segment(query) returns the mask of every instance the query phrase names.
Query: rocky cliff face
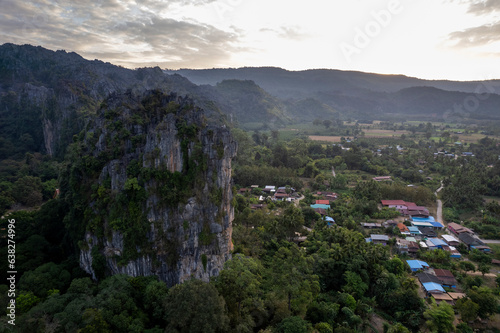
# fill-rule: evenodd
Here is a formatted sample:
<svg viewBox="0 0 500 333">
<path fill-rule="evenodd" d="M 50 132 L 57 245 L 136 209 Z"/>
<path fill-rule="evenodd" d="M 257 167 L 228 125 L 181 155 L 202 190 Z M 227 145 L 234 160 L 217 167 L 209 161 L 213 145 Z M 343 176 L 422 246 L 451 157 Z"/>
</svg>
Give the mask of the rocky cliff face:
<svg viewBox="0 0 500 333">
<path fill-rule="evenodd" d="M 173 95 L 166 95 L 159 91 L 150 91 L 142 95 L 116 94 L 102 103 L 98 118 L 90 122 L 70 150 L 73 160 L 68 172 L 68 190 L 66 196 L 72 200 L 73 212 L 66 222 L 83 240 L 79 242 L 81 267 L 95 278 L 121 273 L 136 276 L 157 275 L 170 286 L 193 277 L 207 280 L 222 270 L 224 262 L 230 258 L 233 211 L 232 200 L 231 161 L 237 149 L 228 129 L 206 123 L 203 111 L 193 106 L 191 100 Z"/>
</svg>

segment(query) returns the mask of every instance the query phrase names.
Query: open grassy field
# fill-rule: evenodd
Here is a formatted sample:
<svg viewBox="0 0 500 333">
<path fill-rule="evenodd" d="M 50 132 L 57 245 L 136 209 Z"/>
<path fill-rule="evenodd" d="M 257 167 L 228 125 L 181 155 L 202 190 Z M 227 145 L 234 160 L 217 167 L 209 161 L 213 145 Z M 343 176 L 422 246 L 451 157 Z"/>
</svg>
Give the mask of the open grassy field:
<svg viewBox="0 0 500 333">
<path fill-rule="evenodd" d="M 341 136 L 324 136 L 313 135 L 309 136 L 309 139 L 314 141 L 333 142 L 341 142 Z"/>
<path fill-rule="evenodd" d="M 451 134 L 458 136 L 460 142 L 472 143 L 476 143 L 477 142 L 481 139 L 485 137 L 487 135 L 477 133 L 473 133 L 471 134 Z M 492 137 L 490 138 L 498 139 L 498 137 Z"/>
<path fill-rule="evenodd" d="M 365 132 L 364 138 L 390 138 L 394 137 L 399 138 L 402 134 L 409 135 L 409 132 L 404 130 L 397 130 L 395 131 L 391 130 L 373 129 L 368 129 L 364 130 L 364 134 Z M 328 142 L 340 142 L 341 136 L 336 136 L 314 135 L 309 135 L 309 140 Z"/>
</svg>

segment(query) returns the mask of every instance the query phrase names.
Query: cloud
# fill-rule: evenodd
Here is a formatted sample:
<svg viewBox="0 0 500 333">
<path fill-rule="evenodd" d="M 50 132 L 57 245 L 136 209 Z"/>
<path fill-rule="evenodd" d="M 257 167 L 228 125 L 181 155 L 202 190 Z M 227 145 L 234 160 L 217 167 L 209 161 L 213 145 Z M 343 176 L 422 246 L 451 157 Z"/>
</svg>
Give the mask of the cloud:
<svg viewBox="0 0 500 333">
<path fill-rule="evenodd" d="M 308 37 L 308 35 L 300 30 L 300 28 L 296 26 L 283 26 L 278 29 L 266 28 L 261 28 L 259 31 L 263 33 L 272 33 L 276 35 L 281 38 L 298 41 L 303 40 Z"/>
<path fill-rule="evenodd" d="M 471 47 L 482 46 L 498 42 L 500 41 L 500 22 L 495 22 L 495 23 L 466 29 L 462 31 L 454 32 L 449 35 L 450 40 L 455 41 L 457 46 L 462 47 Z"/>
<path fill-rule="evenodd" d="M 477 15 L 488 15 L 494 12 L 500 11 L 500 1 L 496 0 L 484 0 L 480 1 L 473 1 L 473 2 L 469 4 L 469 7 L 468 12 Z"/>
<path fill-rule="evenodd" d="M 500 0 L 476 0 L 474 1 L 457 1 L 460 3 L 468 6 L 468 13 L 478 16 L 483 16 L 488 22 L 482 25 L 465 29 L 463 30 L 450 33 L 448 37 L 450 41 L 455 42 L 455 46 L 460 47 L 479 47 L 489 45 L 495 43 L 500 42 L 500 21 L 489 16 L 494 13 L 500 12 Z"/>
<path fill-rule="evenodd" d="M 168 14 L 173 4 L 202 6 L 215 0 L 171 0 L 167 2 L 155 0 L 137 1 L 97 0 L 93 2 L 80 2 L 68 0 L 35 0 L 28 3 L 14 0 L 3 0 L 4 4 L 0 16 L 0 42 L 27 43 L 54 49 L 62 49 L 74 51 L 87 58 L 96 58 L 129 67 L 156 65 L 172 68 L 187 67 L 222 67 L 229 59 L 232 53 L 238 50 L 239 35 L 237 31 L 223 31 L 212 26 L 191 20 L 181 21 L 169 18 Z"/>
</svg>

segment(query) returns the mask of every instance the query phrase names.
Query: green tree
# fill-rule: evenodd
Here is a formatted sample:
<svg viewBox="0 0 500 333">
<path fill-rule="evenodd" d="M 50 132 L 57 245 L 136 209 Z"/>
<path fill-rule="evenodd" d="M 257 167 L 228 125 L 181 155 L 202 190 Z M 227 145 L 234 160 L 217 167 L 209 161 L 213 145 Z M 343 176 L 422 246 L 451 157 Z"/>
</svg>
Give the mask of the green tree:
<svg viewBox="0 0 500 333">
<path fill-rule="evenodd" d="M 89 308 L 84 311 L 83 316 L 84 323 L 87 325 L 79 332 L 84 333 L 111 333 L 111 331 L 108 323 L 103 319 L 101 311 L 98 309 L 93 308 Z"/>
<path fill-rule="evenodd" d="M 308 323 L 304 320 L 301 318 L 297 316 L 294 316 L 286 318 L 278 325 L 277 329 L 277 332 L 282 333 L 307 333 L 308 331 Z"/>
<path fill-rule="evenodd" d="M 24 290 L 32 291 L 35 295 L 41 298 L 46 297 L 49 290 L 53 289 L 66 290 L 70 283 L 71 277 L 70 273 L 64 269 L 60 265 L 50 262 L 40 266 L 33 271 L 29 271 L 23 274 L 19 282 L 19 287 Z"/>
<path fill-rule="evenodd" d="M 284 210 L 283 214 L 279 220 L 280 225 L 284 235 L 289 239 L 295 238 L 295 233 L 301 230 L 304 224 L 304 217 L 301 210 L 294 205 L 290 205 Z"/>
<path fill-rule="evenodd" d="M 34 293 L 30 291 L 31 292 L 20 292 L 18 296 L 16 298 L 16 308 L 19 312 L 19 314 L 25 313 L 34 306 L 38 303 L 40 302 L 40 298 L 34 295 Z"/>
<path fill-rule="evenodd" d="M 344 274 L 345 284 L 342 288 L 343 291 L 352 295 L 357 298 L 362 298 L 367 290 L 368 290 L 368 286 L 357 273 L 346 271 Z"/>
<path fill-rule="evenodd" d="M 490 272 L 491 266 L 487 264 L 481 263 L 478 266 L 478 271 L 482 272 L 483 278 L 485 274 Z"/>
<path fill-rule="evenodd" d="M 98 292 L 94 299 L 95 303 L 95 308 L 99 309 L 103 319 L 109 326 L 111 331 L 136 332 L 144 331 L 145 327 L 145 315 L 138 305 L 142 303 L 135 297 L 136 293 L 134 286 L 137 282 L 138 278 L 132 278 L 122 274 L 109 277 L 102 281 L 98 287 Z M 96 326 L 100 321 L 99 314 L 95 313 L 89 313 L 89 324 L 96 320 Z"/>
<path fill-rule="evenodd" d="M 468 261 L 461 261 L 459 264 L 460 269 L 467 272 L 467 271 L 471 271 L 474 272 L 476 268 L 474 264 Z"/>
<path fill-rule="evenodd" d="M 289 248 L 281 247 L 275 254 L 266 273 L 269 277 L 270 289 L 275 290 L 279 296 L 284 297 L 287 303 L 288 311 L 294 314 L 301 315 L 305 315 L 307 307 L 319 291 L 319 286 L 318 277 L 314 275 L 312 270 L 313 262 L 312 258 L 305 256 L 305 254 L 296 244 L 291 244 Z"/>
<path fill-rule="evenodd" d="M 469 255 L 469 259 L 476 262 L 484 264 L 489 264 L 491 263 L 491 259 L 490 255 L 487 254 L 480 251 L 476 249 L 472 249 L 472 250 Z"/>
<path fill-rule="evenodd" d="M 225 263 L 224 268 L 215 279 L 215 285 L 219 292 L 225 299 L 228 309 L 228 313 L 231 323 L 231 327 L 235 329 L 239 332 L 251 332 L 255 324 L 253 319 L 251 313 L 262 308 L 263 304 L 261 297 L 261 280 L 262 268 L 257 260 L 236 253 L 231 260 Z"/>
<path fill-rule="evenodd" d="M 400 276 L 404 274 L 405 270 L 405 266 L 403 262 L 400 258 L 396 257 L 394 257 L 387 261 L 386 262 L 386 267 L 389 272 L 395 274 L 396 276 Z"/>
<path fill-rule="evenodd" d="M 456 328 L 457 329 L 457 333 L 473 333 L 474 331 L 471 327 L 466 324 L 467 323 L 461 322 L 463 323 L 458 324 Z"/>
<path fill-rule="evenodd" d="M 404 325 L 400 323 L 397 323 L 393 325 L 387 330 L 387 333 L 410 333 L 410 329 L 409 331 Z"/>
<path fill-rule="evenodd" d="M 144 308 L 148 312 L 155 323 L 160 325 L 161 327 L 164 326 L 164 319 L 165 315 L 163 305 L 164 300 L 167 297 L 168 291 L 167 285 L 163 282 L 157 281 L 151 281 L 146 287 L 144 293 Z"/>
<path fill-rule="evenodd" d="M 455 318 L 453 309 L 450 305 L 445 302 L 442 302 L 437 306 L 434 300 L 429 309 L 424 312 L 424 317 L 428 326 L 433 332 L 442 333 L 447 333 L 453 331 L 454 326 L 453 325 L 454 318 Z"/>
<path fill-rule="evenodd" d="M 455 307 L 459 313 L 461 317 L 462 321 L 467 322 L 473 321 L 477 318 L 479 309 L 479 305 L 473 302 L 471 299 L 467 298 L 462 298 L 456 301 Z"/>
<path fill-rule="evenodd" d="M 445 206 L 460 209 L 464 209 L 468 210 L 478 208 L 482 203 L 482 194 L 486 191 L 481 181 L 480 170 L 474 167 L 465 166 L 462 168 L 457 168 L 449 178 L 445 179 L 444 184 L 445 186 L 443 190 L 443 202 Z M 463 179 L 467 179 L 467 182 L 464 182 Z"/>
<path fill-rule="evenodd" d="M 226 304 L 222 296 L 221 297 L 213 284 L 207 283 L 193 279 L 171 288 L 164 304 L 166 314 L 167 324 L 166 331 L 171 332 L 207 333 L 226 332 L 228 329 L 229 319 L 225 311 Z"/>
<path fill-rule="evenodd" d="M 473 287 L 467 291 L 467 294 L 473 302 L 479 305 L 478 316 L 484 319 L 488 318 L 490 315 L 494 314 L 497 310 L 498 303 L 495 297 L 490 289 L 486 287 Z"/>
<path fill-rule="evenodd" d="M 18 179 L 14 184 L 12 191 L 14 198 L 19 202 L 28 206 L 32 206 L 39 205 L 42 201 L 42 183 L 40 178 L 31 176 L 25 176 Z"/>
</svg>

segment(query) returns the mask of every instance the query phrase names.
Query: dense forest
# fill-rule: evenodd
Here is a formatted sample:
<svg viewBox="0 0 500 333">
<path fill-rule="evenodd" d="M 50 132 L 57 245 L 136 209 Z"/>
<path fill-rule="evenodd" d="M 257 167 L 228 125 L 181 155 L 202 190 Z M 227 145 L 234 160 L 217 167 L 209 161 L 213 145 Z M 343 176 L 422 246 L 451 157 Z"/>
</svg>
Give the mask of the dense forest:
<svg viewBox="0 0 500 333">
<path fill-rule="evenodd" d="M 136 72 L 84 60 L 73 53 L 43 53 L 55 70 L 40 71 L 42 59 L 10 55 L 3 49 L 0 96 L 0 206 L 2 235 L 0 243 L 4 257 L 0 262 L 3 282 L 15 266 L 15 298 L 10 283 L 1 285 L 0 301 L 7 314 L 0 319 L 0 331 L 37 332 L 445 332 L 499 331 L 500 276 L 494 262 L 500 258 L 500 247 L 488 243 L 493 251 L 485 253 L 461 243 L 456 246 L 460 259 L 441 249 L 420 249 L 412 255 L 401 252 L 398 243 L 406 236 L 390 221 L 396 220 L 409 227 L 411 222 L 394 209 L 381 207 L 381 200 L 400 200 L 427 207 L 436 218 L 442 201 L 442 224 L 456 223 L 472 230 L 484 240 L 500 240 L 500 124 L 459 122 L 349 120 L 352 116 L 316 100 L 283 102 L 251 81 L 226 80 L 213 87 L 198 87 L 177 76 L 169 77 L 153 69 Z M 409 258 L 425 261 L 435 269 L 450 270 L 458 284 L 445 290 L 464 294 L 454 302 L 437 302 L 423 287 L 408 265 Z M 151 267 L 151 274 L 122 274 L 132 267 Z M 239 107 L 247 126 L 231 120 L 231 111 Z M 322 211 L 310 206 L 326 200 L 330 204 Z M 70 81 L 71 72 L 84 69 L 78 80 Z M 374 236 L 387 236 L 386 244 L 376 244 Z M 8 317 L 11 302 L 15 299 L 15 316 Z M 248 117 L 254 108 L 261 118 Z M 188 274 L 167 275 L 177 270 Z M 371 137 L 374 132 L 391 135 Z M 133 87 L 124 85 L 127 80 L 133 81 Z M 290 200 L 278 200 L 277 193 Z M 192 258 L 185 267 L 182 259 Z M 366 225 L 381 225 L 369 230 Z M 179 91 L 172 88 L 180 81 Z M 447 234 L 440 228 L 438 236 Z"/>
</svg>

